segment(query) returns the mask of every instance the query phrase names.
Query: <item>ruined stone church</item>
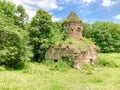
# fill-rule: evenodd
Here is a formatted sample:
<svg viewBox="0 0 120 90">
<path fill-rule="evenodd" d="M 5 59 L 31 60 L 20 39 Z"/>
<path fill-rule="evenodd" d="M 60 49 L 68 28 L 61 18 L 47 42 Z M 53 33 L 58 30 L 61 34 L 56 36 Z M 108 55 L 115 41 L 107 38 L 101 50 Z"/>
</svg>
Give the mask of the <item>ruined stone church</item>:
<svg viewBox="0 0 120 90">
<path fill-rule="evenodd" d="M 83 24 L 82 22 L 77 15 L 73 12 L 72 11 L 64 21 L 63 20 L 62 26 L 63 26 L 66 31 L 67 29 L 68 35 L 68 39 L 63 42 L 63 44 L 56 46 L 54 46 L 48 49 L 46 53 L 45 58 L 50 60 L 57 61 L 61 59 L 63 57 L 68 57 L 73 60 L 74 64 L 74 68 L 80 69 L 83 64 L 86 63 L 94 64 L 96 60 L 98 55 L 97 54 L 97 49 L 93 42 L 88 42 L 85 38 L 84 39 L 82 35 L 83 29 Z"/>
</svg>

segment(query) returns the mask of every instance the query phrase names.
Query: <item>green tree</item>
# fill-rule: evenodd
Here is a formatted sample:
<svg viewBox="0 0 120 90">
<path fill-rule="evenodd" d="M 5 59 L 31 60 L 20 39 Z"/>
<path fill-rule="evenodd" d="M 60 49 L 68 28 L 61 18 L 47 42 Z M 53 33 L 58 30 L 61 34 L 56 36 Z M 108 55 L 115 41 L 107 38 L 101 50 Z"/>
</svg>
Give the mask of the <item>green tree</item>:
<svg viewBox="0 0 120 90">
<path fill-rule="evenodd" d="M 15 9 L 16 11 L 15 6 L 15 4 L 9 1 L 4 0 L 0 0 L 0 13 L 3 14 L 7 15 L 9 17 L 13 18 L 15 14 Z"/>
<path fill-rule="evenodd" d="M 97 45 L 100 47 L 101 52 L 120 52 L 120 48 L 119 50 L 120 44 L 120 24 L 118 24 L 111 22 L 100 22 L 98 21 L 93 24 L 85 24 L 84 29 L 85 27 L 84 32 L 84 36 L 93 40 L 96 44 Z"/>
<path fill-rule="evenodd" d="M 30 52 L 31 48 L 28 45 L 28 31 L 27 33 L 24 29 L 23 31 L 22 28 L 20 28 L 17 26 L 13 24 L 6 23 L 5 21 L 7 21 L 6 18 L 4 18 L 0 17 L 0 65 L 4 65 L 8 67 L 18 69 L 18 68 L 22 68 L 24 65 L 25 61 L 30 60 L 30 58 L 32 55 L 31 50 Z"/>
<path fill-rule="evenodd" d="M 28 45 L 28 40 L 29 40 L 28 36 L 28 32 L 22 28 L 20 28 L 20 26 L 15 24 L 16 16 L 16 7 L 12 2 L 4 0 L 0 0 L 0 65 L 5 65 L 7 67 L 14 68 L 18 69 L 16 68 L 22 68 L 24 65 L 25 61 L 30 60 L 30 58 L 32 55 L 31 51 L 31 47 L 29 46 Z"/>
<path fill-rule="evenodd" d="M 14 3 L 9 1 L 4 0 L 0 0 L 0 14 L 4 16 L 2 17 L 8 18 L 10 23 L 12 23 L 18 26 L 23 28 L 24 27 L 24 23 L 27 21 L 28 17 L 28 15 L 26 13 L 24 8 L 23 8 L 20 4 L 17 8 Z"/>
<path fill-rule="evenodd" d="M 84 25 L 83 36 L 87 37 L 85 38 L 93 39 L 94 38 L 93 35 L 94 31 L 93 24 L 84 23 Z"/>
<path fill-rule="evenodd" d="M 49 37 L 50 39 L 50 32 L 52 23 L 51 18 L 51 17 L 46 11 L 42 10 L 38 10 L 36 14 L 33 18 L 31 22 L 30 31 L 30 35 L 31 43 L 33 46 L 34 59 L 37 61 L 44 59 L 45 53 L 50 44 Z"/>
<path fill-rule="evenodd" d="M 28 15 L 26 13 L 24 8 L 20 5 L 19 5 L 16 10 L 16 13 L 15 24 L 21 27 L 24 27 L 24 23 L 28 20 Z"/>
<path fill-rule="evenodd" d="M 64 30 L 61 23 L 59 22 L 54 22 L 52 26 L 52 29 L 50 33 L 50 37 L 51 45 L 57 45 L 55 46 L 62 44 L 60 43 L 64 43 L 63 42 L 67 37 L 67 35 L 66 32 L 67 34 L 66 30 Z"/>
<path fill-rule="evenodd" d="M 10 23 L 14 23 L 15 13 L 15 4 L 9 1 L 4 0 L 0 0 L 0 13 L 1 17 L 7 18 L 6 20 L 7 20 L 7 23 L 9 21 Z M 7 19 L 10 19 L 8 20 Z"/>
</svg>

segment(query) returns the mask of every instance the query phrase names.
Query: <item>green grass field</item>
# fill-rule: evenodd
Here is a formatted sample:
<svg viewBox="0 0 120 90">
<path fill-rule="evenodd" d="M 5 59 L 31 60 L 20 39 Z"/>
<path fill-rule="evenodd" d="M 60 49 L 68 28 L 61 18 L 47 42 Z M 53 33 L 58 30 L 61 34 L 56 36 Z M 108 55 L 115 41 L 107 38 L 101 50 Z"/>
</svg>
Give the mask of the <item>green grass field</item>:
<svg viewBox="0 0 120 90">
<path fill-rule="evenodd" d="M 0 90 L 120 90 L 120 67 L 115 68 L 111 67 L 107 67 L 95 66 L 91 73 L 89 74 L 84 70 L 78 70 L 72 69 L 72 68 L 68 70 L 63 72 L 55 70 L 51 70 L 50 67 L 43 64 L 33 63 L 27 63 L 27 66 L 22 70 L 7 70 L 3 67 L 1 65 L 0 70 Z M 106 58 L 107 60 L 111 60 L 116 63 L 120 66 L 120 53 L 113 53 L 109 54 L 101 54 L 98 56 Z"/>
</svg>

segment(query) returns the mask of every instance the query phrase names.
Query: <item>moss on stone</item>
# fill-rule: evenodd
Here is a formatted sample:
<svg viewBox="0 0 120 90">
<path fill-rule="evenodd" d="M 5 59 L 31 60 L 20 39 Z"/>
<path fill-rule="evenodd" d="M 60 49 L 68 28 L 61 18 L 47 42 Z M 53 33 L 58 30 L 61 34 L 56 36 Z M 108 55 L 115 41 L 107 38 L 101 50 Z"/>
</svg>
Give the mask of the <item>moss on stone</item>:
<svg viewBox="0 0 120 90">
<path fill-rule="evenodd" d="M 82 23 L 82 19 L 81 21 L 78 16 L 73 12 L 71 12 L 68 17 L 64 20 L 62 24 L 73 23 Z"/>
<path fill-rule="evenodd" d="M 86 49 L 89 45 L 94 45 L 94 43 L 88 39 L 84 38 L 82 39 L 84 40 L 80 40 L 72 38 L 68 38 L 64 41 L 63 42 L 61 45 L 62 46 L 72 46 L 76 48 L 77 49 L 82 50 Z"/>
</svg>

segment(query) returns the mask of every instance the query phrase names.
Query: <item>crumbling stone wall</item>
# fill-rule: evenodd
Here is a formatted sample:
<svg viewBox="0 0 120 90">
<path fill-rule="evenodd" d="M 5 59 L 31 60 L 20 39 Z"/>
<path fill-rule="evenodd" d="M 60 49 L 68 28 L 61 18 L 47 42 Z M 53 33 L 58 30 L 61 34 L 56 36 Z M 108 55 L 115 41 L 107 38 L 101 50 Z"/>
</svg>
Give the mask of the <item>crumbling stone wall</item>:
<svg viewBox="0 0 120 90">
<path fill-rule="evenodd" d="M 76 48 L 73 46 L 59 47 L 51 47 L 46 53 L 45 58 L 48 59 L 55 60 L 59 60 L 63 57 L 68 57 L 72 59 L 74 63 L 74 67 L 78 69 L 83 65 L 81 64 L 87 63 L 94 64 L 95 60 L 96 62 L 97 54 L 97 50 L 95 46 L 91 45 L 89 45 L 86 49 L 82 50 L 77 49 L 76 51 Z"/>
<path fill-rule="evenodd" d="M 88 63 L 89 63 L 93 65 L 95 63 L 98 56 L 97 49 L 96 47 L 92 45 L 93 46 L 88 46 L 88 48 L 84 49 L 86 50 L 81 51 L 78 53 L 76 55 L 74 67 L 78 69 L 83 65 L 81 64 Z"/>
<path fill-rule="evenodd" d="M 75 38 L 81 40 L 82 40 L 82 33 L 83 29 L 82 24 L 78 23 L 68 23 L 70 24 L 65 24 L 64 27 L 65 30 L 68 30 L 68 33 L 69 37 Z"/>
<path fill-rule="evenodd" d="M 73 50 L 72 49 L 68 49 L 68 47 L 62 47 L 58 46 L 60 47 L 51 47 L 46 53 L 45 57 L 46 59 L 57 60 L 61 59 L 61 57 L 68 56 L 68 57 L 72 54 Z"/>
</svg>

